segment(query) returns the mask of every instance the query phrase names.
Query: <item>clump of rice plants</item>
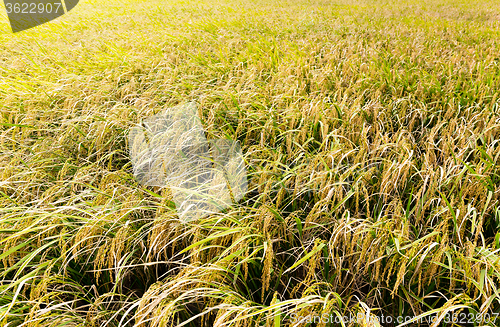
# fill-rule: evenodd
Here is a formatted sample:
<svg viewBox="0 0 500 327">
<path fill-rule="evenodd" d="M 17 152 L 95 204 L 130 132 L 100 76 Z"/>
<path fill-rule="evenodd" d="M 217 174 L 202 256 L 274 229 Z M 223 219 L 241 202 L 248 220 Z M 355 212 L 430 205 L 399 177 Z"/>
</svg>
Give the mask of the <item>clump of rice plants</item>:
<svg viewBox="0 0 500 327">
<path fill-rule="evenodd" d="M 403 1 L 274 1 L 154 0 L 142 2 L 130 1 L 84 1 L 62 18 L 19 34 L 1 33 L 0 128 L 0 321 L 2 326 L 380 326 L 498 325 L 500 268 L 500 143 L 500 64 L 499 3 L 487 0 L 459 2 L 449 0 Z M 196 100 L 208 139 L 232 139 L 240 142 L 248 174 L 248 192 L 237 205 L 186 224 L 179 220 L 170 188 L 141 185 L 134 177 L 127 146 L 127 133 L 134 125 L 168 107 Z"/>
</svg>

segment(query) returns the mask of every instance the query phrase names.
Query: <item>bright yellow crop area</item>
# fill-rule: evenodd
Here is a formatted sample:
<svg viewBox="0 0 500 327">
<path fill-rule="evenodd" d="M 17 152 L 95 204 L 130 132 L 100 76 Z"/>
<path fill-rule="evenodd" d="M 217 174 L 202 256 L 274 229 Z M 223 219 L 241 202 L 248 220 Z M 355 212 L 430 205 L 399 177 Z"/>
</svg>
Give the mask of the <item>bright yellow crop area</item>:
<svg viewBox="0 0 500 327">
<path fill-rule="evenodd" d="M 100 1 L 84 1 L 58 20 L 12 35 L 3 16 L 0 38 L 0 316 L 1 326 L 329 326 L 340 326 L 333 318 L 359 314 L 362 320 L 343 320 L 345 326 L 378 326 L 363 314 L 386 318 L 381 326 L 398 326 L 397 318 L 438 319 L 443 326 L 485 325 L 499 326 L 500 302 L 500 5 L 498 1 L 259 0 L 129 1 Z M 177 217 L 169 188 L 143 187 L 134 179 L 127 146 L 127 131 L 142 120 L 168 107 L 196 100 L 208 137 L 240 140 L 248 172 L 249 192 L 241 202 L 226 211 L 183 225 Z"/>
</svg>

